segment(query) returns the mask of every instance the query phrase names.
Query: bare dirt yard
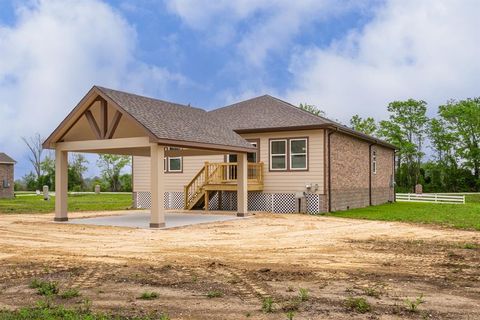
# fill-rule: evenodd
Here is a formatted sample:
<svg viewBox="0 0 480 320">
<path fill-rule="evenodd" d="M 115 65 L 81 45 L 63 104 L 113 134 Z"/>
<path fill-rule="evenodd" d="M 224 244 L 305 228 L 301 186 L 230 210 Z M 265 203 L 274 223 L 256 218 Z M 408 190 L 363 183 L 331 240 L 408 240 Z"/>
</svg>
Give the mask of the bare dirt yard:
<svg viewBox="0 0 480 320">
<path fill-rule="evenodd" d="M 53 302 L 73 308 L 89 305 L 93 310 L 117 314 L 136 316 L 165 313 L 172 319 L 286 319 L 290 316 L 297 319 L 480 319 L 480 232 L 458 230 L 391 222 L 384 222 L 301 215 L 259 214 L 246 219 L 163 230 L 137 229 L 52 223 L 52 214 L 24 215 L 0 215 L 0 308 L 13 309 L 31 305 L 44 298 L 29 286 L 33 279 L 58 282 L 60 292 L 52 297 Z M 61 294 L 71 288 L 78 289 L 80 296 L 62 299 Z M 145 292 L 156 292 L 158 297 L 147 300 L 138 298 Z M 99 215 L 95 213 L 75 213 L 69 217 L 81 217 Z"/>
</svg>

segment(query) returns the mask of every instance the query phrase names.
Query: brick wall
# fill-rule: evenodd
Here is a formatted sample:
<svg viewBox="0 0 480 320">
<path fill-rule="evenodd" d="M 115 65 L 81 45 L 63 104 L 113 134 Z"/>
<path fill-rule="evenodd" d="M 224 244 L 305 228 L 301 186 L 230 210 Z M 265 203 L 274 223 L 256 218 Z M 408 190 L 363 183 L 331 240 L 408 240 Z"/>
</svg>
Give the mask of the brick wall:
<svg viewBox="0 0 480 320">
<path fill-rule="evenodd" d="M 336 132 L 330 136 L 331 160 L 331 211 L 344 210 L 368 206 L 370 201 L 369 196 L 369 174 L 371 165 L 369 151 L 369 143 L 344 134 Z M 371 148 L 377 152 L 377 173 L 372 175 L 372 204 L 380 204 L 389 201 L 393 201 L 393 189 L 391 186 L 391 180 L 393 160 L 393 150 L 376 145 Z"/>
<path fill-rule="evenodd" d="M 14 165 L 12 164 L 0 164 L 0 198 L 10 198 L 14 196 Z M 10 185 L 11 186 L 8 188 L 4 188 L 3 185 L 3 180 L 6 179 Z"/>
</svg>

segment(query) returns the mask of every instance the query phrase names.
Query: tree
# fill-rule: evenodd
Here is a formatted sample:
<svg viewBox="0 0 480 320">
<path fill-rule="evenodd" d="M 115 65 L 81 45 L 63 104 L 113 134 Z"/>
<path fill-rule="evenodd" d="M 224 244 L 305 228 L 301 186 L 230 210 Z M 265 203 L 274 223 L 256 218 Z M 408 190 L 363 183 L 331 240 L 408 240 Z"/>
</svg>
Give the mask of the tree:
<svg viewBox="0 0 480 320">
<path fill-rule="evenodd" d="M 23 142 L 26 144 L 30 152 L 29 159 L 30 163 L 33 165 L 37 180 L 39 180 L 41 176 L 41 166 L 43 150 L 42 143 L 42 138 L 38 132 L 35 135 L 28 138 L 22 137 Z"/>
<path fill-rule="evenodd" d="M 395 101 L 390 103 L 387 108 L 390 114 L 389 120 L 380 121 L 379 135 L 391 143 L 397 145 L 399 148 L 397 160 L 397 184 L 406 188 L 413 189 L 414 185 L 419 182 L 420 174 L 421 161 L 424 154 L 422 150 L 426 132 L 428 120 L 426 113 L 426 101 L 410 99 L 405 101 Z"/>
<path fill-rule="evenodd" d="M 325 116 L 325 112 L 314 105 L 309 104 L 305 103 L 300 103 L 299 106 L 299 108 L 303 110 L 311 113 L 318 116 Z"/>
<path fill-rule="evenodd" d="M 115 192 L 120 191 L 121 187 L 120 177 L 122 169 L 131 164 L 131 156 L 111 155 L 100 155 L 97 163 L 101 170 L 102 178 L 109 183 L 110 190 Z"/>
<path fill-rule="evenodd" d="M 458 148 L 456 149 L 457 155 L 463 159 L 465 167 L 471 169 L 480 189 L 480 102 L 480 98 L 475 98 L 458 101 L 452 100 L 445 105 L 440 106 L 438 112 L 445 126 L 453 135 L 454 140 L 458 143 Z"/>
<path fill-rule="evenodd" d="M 88 161 L 86 159 L 84 155 L 77 153 L 73 153 L 70 162 L 69 160 L 68 175 L 68 186 L 69 190 L 76 191 L 81 191 L 85 189 L 85 185 L 83 175 L 87 168 Z"/>
<path fill-rule="evenodd" d="M 375 135 L 377 130 L 377 125 L 375 121 L 372 117 L 370 117 L 363 119 L 358 114 L 353 116 L 350 120 L 350 124 L 353 129 L 360 132 L 364 133 L 368 135 Z"/>
</svg>

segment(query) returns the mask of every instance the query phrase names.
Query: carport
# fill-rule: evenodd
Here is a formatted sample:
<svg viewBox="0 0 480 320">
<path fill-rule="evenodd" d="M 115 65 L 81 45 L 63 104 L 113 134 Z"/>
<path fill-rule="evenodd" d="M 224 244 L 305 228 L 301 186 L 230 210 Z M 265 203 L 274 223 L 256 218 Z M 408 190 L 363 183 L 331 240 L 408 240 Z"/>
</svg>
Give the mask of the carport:
<svg viewBox="0 0 480 320">
<path fill-rule="evenodd" d="M 247 152 L 256 151 L 249 143 L 233 131 L 223 126 L 207 115 L 207 112 L 201 109 L 149 98 L 101 87 L 94 86 L 44 142 L 43 148 L 55 150 L 55 221 L 68 221 L 67 199 L 68 175 L 68 153 L 73 152 L 149 156 L 151 169 L 151 193 L 150 228 L 165 228 L 164 189 L 164 158 L 172 154 L 183 157 L 203 155 L 237 153 L 238 164 L 237 181 L 237 216 L 247 215 Z M 175 147 L 176 150 L 167 150 L 167 147 Z"/>
</svg>

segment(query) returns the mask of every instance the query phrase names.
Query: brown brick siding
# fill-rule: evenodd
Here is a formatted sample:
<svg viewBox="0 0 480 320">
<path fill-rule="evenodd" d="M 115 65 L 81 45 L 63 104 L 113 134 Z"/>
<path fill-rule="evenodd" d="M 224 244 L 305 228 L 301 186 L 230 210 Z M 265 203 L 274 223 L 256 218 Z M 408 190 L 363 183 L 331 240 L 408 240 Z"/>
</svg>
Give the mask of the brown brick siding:
<svg viewBox="0 0 480 320">
<path fill-rule="evenodd" d="M 10 198 L 14 196 L 14 165 L 12 164 L 0 164 L 0 198 Z M 3 188 L 3 179 L 7 179 L 8 183 L 10 184 L 10 188 Z"/>
<path fill-rule="evenodd" d="M 330 136 L 331 158 L 331 211 L 335 211 L 344 210 L 368 206 L 370 201 L 369 196 L 369 176 L 370 168 L 369 143 L 341 133 L 335 132 Z M 380 204 L 389 201 L 393 201 L 393 189 L 390 181 L 392 173 L 393 158 L 393 150 L 376 145 L 371 148 L 377 151 L 377 174 L 372 174 L 372 204 Z"/>
</svg>

